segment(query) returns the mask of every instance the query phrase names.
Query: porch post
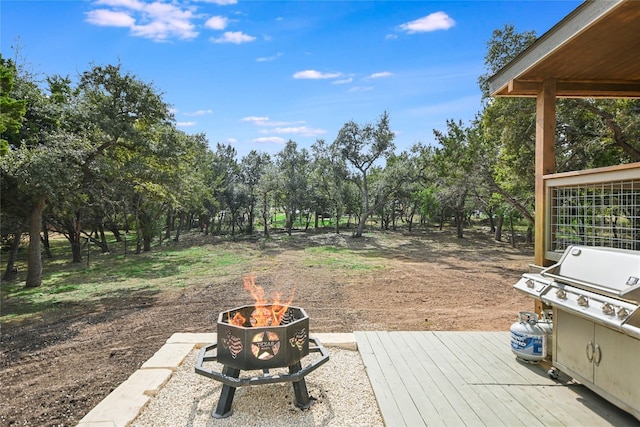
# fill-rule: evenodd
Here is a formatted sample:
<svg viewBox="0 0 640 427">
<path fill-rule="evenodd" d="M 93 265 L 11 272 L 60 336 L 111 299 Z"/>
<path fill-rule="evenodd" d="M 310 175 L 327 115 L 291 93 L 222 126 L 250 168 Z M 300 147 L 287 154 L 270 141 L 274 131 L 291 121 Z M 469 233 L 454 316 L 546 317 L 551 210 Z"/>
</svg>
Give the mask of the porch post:
<svg viewBox="0 0 640 427">
<path fill-rule="evenodd" d="M 543 81 L 541 89 L 537 94 L 536 117 L 535 175 L 535 265 L 545 266 L 545 256 L 548 222 L 543 175 L 555 173 L 556 169 L 555 156 L 556 105 L 556 82 L 553 78 Z"/>
</svg>

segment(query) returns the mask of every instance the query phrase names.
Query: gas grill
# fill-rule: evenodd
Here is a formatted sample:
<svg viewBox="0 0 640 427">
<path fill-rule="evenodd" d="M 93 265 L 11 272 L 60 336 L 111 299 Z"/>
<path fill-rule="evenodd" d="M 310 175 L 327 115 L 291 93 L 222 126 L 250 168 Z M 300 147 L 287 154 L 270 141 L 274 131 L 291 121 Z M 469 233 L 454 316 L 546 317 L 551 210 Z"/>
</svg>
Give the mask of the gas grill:
<svg viewBox="0 0 640 427">
<path fill-rule="evenodd" d="M 637 366 L 640 355 L 640 251 L 584 246 L 569 246 L 557 263 L 536 273 L 525 273 L 513 287 L 553 308 L 553 369 L 548 372 L 552 376 L 557 376 L 557 369 L 570 375 L 606 399 L 640 419 L 640 371 Z"/>
</svg>

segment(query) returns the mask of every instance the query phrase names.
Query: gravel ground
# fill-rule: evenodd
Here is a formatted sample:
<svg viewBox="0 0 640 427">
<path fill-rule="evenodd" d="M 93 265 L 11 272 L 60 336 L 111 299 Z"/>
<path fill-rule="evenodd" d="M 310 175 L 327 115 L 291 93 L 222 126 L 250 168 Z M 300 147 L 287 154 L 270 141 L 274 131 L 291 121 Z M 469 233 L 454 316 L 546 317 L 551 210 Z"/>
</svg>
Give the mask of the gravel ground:
<svg viewBox="0 0 640 427">
<path fill-rule="evenodd" d="M 300 410 L 294 406 L 293 388 L 291 383 L 281 383 L 238 387 L 233 402 L 233 415 L 224 419 L 211 418 L 211 412 L 217 405 L 222 386 L 219 382 L 194 373 L 198 351 L 194 351 L 187 357 L 168 382 L 143 410 L 131 426 L 135 427 L 186 426 L 207 426 L 214 427 L 239 426 L 279 427 L 288 426 L 362 426 L 371 427 L 384 426 L 377 403 L 362 361 L 358 352 L 331 347 L 327 347 L 330 356 L 328 361 L 305 377 L 308 390 L 315 403 L 309 410 Z M 221 370 L 221 365 L 217 364 L 206 367 Z M 303 366 L 309 363 L 305 357 L 302 361 Z M 243 371 L 241 375 L 246 376 L 252 373 Z M 308 358 L 318 357 L 314 352 Z"/>
</svg>

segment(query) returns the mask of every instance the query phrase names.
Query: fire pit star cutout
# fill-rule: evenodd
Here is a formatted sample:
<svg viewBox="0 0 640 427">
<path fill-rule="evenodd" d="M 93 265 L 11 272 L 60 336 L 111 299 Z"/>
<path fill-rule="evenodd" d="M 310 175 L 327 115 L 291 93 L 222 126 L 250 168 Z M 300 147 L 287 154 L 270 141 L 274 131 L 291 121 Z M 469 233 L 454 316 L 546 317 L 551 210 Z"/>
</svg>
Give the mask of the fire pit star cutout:
<svg viewBox="0 0 640 427">
<path fill-rule="evenodd" d="M 252 341 L 252 354 L 257 358 L 261 360 L 269 360 L 277 355 L 280 347 L 280 340 L 277 334 L 269 331 L 265 331 L 255 335 Z"/>
</svg>

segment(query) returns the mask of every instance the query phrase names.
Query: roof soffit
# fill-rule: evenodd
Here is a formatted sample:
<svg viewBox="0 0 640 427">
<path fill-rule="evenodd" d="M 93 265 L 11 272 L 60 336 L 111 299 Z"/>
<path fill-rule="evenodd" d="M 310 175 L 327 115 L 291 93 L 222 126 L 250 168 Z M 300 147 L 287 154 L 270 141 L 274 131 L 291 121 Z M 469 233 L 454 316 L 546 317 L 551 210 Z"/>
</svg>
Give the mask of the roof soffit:
<svg viewBox="0 0 640 427">
<path fill-rule="evenodd" d="M 588 1 L 580 6 L 501 70 L 489 79 L 490 92 L 494 96 L 535 96 L 541 89 L 542 81 L 551 79 L 556 80 L 557 96 L 562 97 L 640 97 L 640 1 L 620 0 L 616 1 Z"/>
</svg>

